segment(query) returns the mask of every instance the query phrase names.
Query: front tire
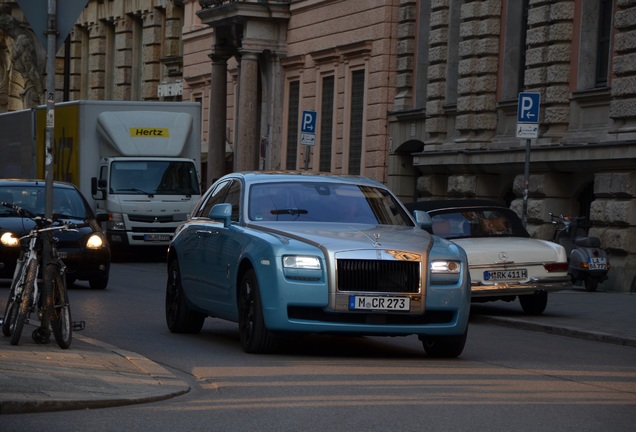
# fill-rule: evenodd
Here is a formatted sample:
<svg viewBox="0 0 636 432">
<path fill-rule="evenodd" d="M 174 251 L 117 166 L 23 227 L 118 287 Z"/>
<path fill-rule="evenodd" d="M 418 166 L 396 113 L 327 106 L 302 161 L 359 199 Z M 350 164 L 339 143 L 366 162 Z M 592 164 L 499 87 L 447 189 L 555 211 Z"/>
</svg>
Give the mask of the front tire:
<svg viewBox="0 0 636 432">
<path fill-rule="evenodd" d="M 525 313 L 529 315 L 539 315 L 543 313 L 546 308 L 548 299 L 548 293 L 545 291 L 538 291 L 533 294 L 527 295 L 523 295 L 519 296 L 519 300 L 522 308 Z"/>
<path fill-rule="evenodd" d="M 16 300 L 16 306 L 18 310 L 15 316 L 15 320 L 10 323 L 10 329 L 11 337 L 10 341 L 11 345 L 17 345 L 21 337 L 24 325 L 30 313 L 34 291 L 34 285 L 36 281 L 38 270 L 37 266 L 38 264 L 36 260 L 32 260 L 28 262 L 26 270 L 26 276 L 24 280 L 24 284 L 19 305 Z"/>
<path fill-rule="evenodd" d="M 107 274 L 106 276 L 102 276 L 96 277 L 89 279 L 89 285 L 91 289 L 100 290 L 105 290 L 108 284 L 109 280 L 109 278 Z"/>
<path fill-rule="evenodd" d="M 422 342 L 424 349 L 428 356 L 435 358 L 456 358 L 462 354 L 467 338 L 468 326 L 463 334 L 454 336 L 421 336 L 419 337 Z"/>
<path fill-rule="evenodd" d="M 51 327 L 56 341 L 60 348 L 65 349 L 70 347 L 72 340 L 72 321 L 69 301 L 64 279 L 62 278 L 56 265 L 48 265 L 47 272 L 47 280 L 51 282 L 52 313 L 50 317 Z"/>
<path fill-rule="evenodd" d="M 276 345 L 276 339 L 267 328 L 265 324 L 264 319 L 260 291 L 254 270 L 250 268 L 242 277 L 238 292 L 239 330 L 240 338 L 244 351 L 248 353 L 267 353 L 273 351 Z"/>
<path fill-rule="evenodd" d="M 205 318 L 203 314 L 190 310 L 187 305 L 182 285 L 178 261 L 176 258 L 172 258 L 169 265 L 165 304 L 165 312 L 167 325 L 170 331 L 174 333 L 198 333 L 202 329 Z"/>
<path fill-rule="evenodd" d="M 2 325 L 2 331 L 4 336 L 9 337 L 12 335 L 13 329 L 15 325 L 19 311 L 21 301 L 19 296 L 16 298 L 10 298 L 8 302 L 5 310 L 4 319 Z"/>
</svg>

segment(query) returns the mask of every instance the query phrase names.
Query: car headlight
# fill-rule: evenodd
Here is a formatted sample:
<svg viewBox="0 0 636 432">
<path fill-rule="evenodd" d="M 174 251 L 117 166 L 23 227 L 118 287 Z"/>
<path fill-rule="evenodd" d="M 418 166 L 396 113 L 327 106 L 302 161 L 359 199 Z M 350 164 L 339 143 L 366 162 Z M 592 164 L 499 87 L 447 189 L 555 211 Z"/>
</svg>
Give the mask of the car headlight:
<svg viewBox="0 0 636 432">
<path fill-rule="evenodd" d="M 432 261 L 430 265 L 432 273 L 445 274 L 459 274 L 460 270 L 461 270 L 461 266 L 460 262 L 454 261 Z"/>
<path fill-rule="evenodd" d="M 300 256 L 290 255 L 283 257 L 283 267 L 286 268 L 295 269 L 316 270 L 320 270 L 321 268 L 320 260 L 316 257 L 312 256 Z"/>
<path fill-rule="evenodd" d="M 86 243 L 86 247 L 89 249 L 99 249 L 103 247 L 104 247 L 104 241 L 102 237 L 96 234 L 91 234 Z"/>
<path fill-rule="evenodd" d="M 125 230 L 124 220 L 123 219 L 123 215 L 119 213 L 112 213 L 109 215 L 108 228 L 110 230 Z"/>
<path fill-rule="evenodd" d="M 10 232 L 5 232 L 0 238 L 0 243 L 4 246 L 11 247 L 15 247 L 19 245 L 20 243 L 19 239 L 14 233 Z"/>
<path fill-rule="evenodd" d="M 290 255 L 282 257 L 283 267 L 283 273 L 287 279 L 307 282 L 313 281 L 317 282 L 323 279 L 323 275 L 321 263 L 319 258 L 314 256 L 309 256 Z"/>
<path fill-rule="evenodd" d="M 461 271 L 461 262 L 449 260 L 438 260 L 436 261 L 431 261 L 430 265 L 431 275 L 431 285 L 455 285 L 460 281 Z"/>
</svg>

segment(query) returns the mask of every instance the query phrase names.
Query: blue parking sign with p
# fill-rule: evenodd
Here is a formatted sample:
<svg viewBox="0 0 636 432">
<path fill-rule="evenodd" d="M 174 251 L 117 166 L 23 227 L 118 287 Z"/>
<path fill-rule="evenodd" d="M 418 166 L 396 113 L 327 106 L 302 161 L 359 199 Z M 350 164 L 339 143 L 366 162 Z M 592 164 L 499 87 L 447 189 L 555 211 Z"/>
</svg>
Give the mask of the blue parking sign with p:
<svg viewBox="0 0 636 432">
<path fill-rule="evenodd" d="M 536 92 L 519 92 L 518 107 L 518 116 L 517 123 L 538 123 L 539 121 L 540 93 Z"/>
<path fill-rule="evenodd" d="M 317 115 L 316 111 L 311 111 L 305 110 L 302 115 L 301 128 L 301 133 L 307 133 L 316 134 L 316 121 Z"/>
</svg>

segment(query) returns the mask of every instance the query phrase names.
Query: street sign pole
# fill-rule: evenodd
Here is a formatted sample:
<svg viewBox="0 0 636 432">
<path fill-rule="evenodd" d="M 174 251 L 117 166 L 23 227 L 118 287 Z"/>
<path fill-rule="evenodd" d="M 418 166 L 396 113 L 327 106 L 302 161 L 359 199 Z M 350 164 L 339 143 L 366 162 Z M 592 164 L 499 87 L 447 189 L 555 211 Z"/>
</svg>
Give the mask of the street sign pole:
<svg viewBox="0 0 636 432">
<path fill-rule="evenodd" d="M 45 178 L 46 182 L 45 191 L 45 218 L 51 218 L 53 210 L 53 148 L 55 89 L 55 60 L 57 37 L 57 23 L 56 0 L 48 0 L 47 35 L 47 84 L 46 107 L 45 153 L 44 157 L 45 163 Z"/>
<path fill-rule="evenodd" d="M 529 190 L 529 175 L 531 142 L 531 138 L 535 139 L 538 138 L 539 124 L 539 120 L 540 94 L 536 92 L 521 92 L 518 99 L 517 122 L 517 138 L 526 138 L 524 177 L 522 221 L 524 228 L 527 223 L 528 200 Z"/>
<path fill-rule="evenodd" d="M 529 187 L 529 174 L 530 160 L 531 140 L 527 138 L 526 143 L 525 157 L 524 180 L 523 203 L 522 220 L 523 226 L 526 227 L 527 221 L 528 201 Z"/>
<path fill-rule="evenodd" d="M 45 218 L 51 219 L 53 212 L 53 159 L 54 155 L 53 150 L 54 116 L 55 74 L 55 61 L 57 34 L 56 15 L 56 0 L 48 0 L 48 4 L 47 27 L 46 31 L 47 37 L 47 73 L 46 118 L 44 166 L 45 164 Z M 49 279 L 48 273 L 43 271 L 43 287 L 42 292 L 43 304 L 48 306 L 53 305 L 53 299 L 52 280 Z M 42 245 L 42 269 L 47 269 L 47 263 L 51 260 L 52 250 L 50 242 L 44 241 Z M 42 311 L 42 315 L 40 324 L 40 328 L 48 332 L 50 321 L 50 317 L 51 307 L 45 307 Z"/>
</svg>

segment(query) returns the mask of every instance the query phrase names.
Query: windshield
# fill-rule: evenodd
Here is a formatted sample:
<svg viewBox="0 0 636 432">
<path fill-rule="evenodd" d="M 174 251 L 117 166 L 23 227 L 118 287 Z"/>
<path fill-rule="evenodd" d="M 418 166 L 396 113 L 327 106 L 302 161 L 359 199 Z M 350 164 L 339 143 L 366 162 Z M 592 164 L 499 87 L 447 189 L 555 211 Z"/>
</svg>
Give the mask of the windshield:
<svg viewBox="0 0 636 432">
<path fill-rule="evenodd" d="M 287 183 L 272 183 L 256 184 L 252 186 L 249 193 L 248 214 L 249 219 L 253 221 L 295 221 L 338 222 L 413 226 L 413 222 L 391 194 L 385 189 L 368 186 L 312 182 L 291 182 Z"/>
<path fill-rule="evenodd" d="M 0 187 L 0 201 L 20 207 L 36 215 L 44 215 L 45 211 L 45 183 L 40 185 L 28 186 L 6 186 Z M 53 216 L 83 219 L 87 218 L 87 209 L 84 201 L 77 190 L 71 189 L 53 188 Z M 15 216 L 16 212 L 9 208 L 0 205 L 0 216 Z"/>
<path fill-rule="evenodd" d="M 504 236 L 529 237 L 518 216 L 512 211 L 508 209 L 490 208 L 466 208 L 457 210 L 436 212 L 431 212 L 432 216 L 432 228 L 433 234 L 446 238 L 481 237 Z"/>
<path fill-rule="evenodd" d="M 110 194 L 176 195 L 199 195 L 200 193 L 197 174 L 194 163 L 187 161 L 118 161 L 111 164 L 110 185 Z"/>
</svg>

